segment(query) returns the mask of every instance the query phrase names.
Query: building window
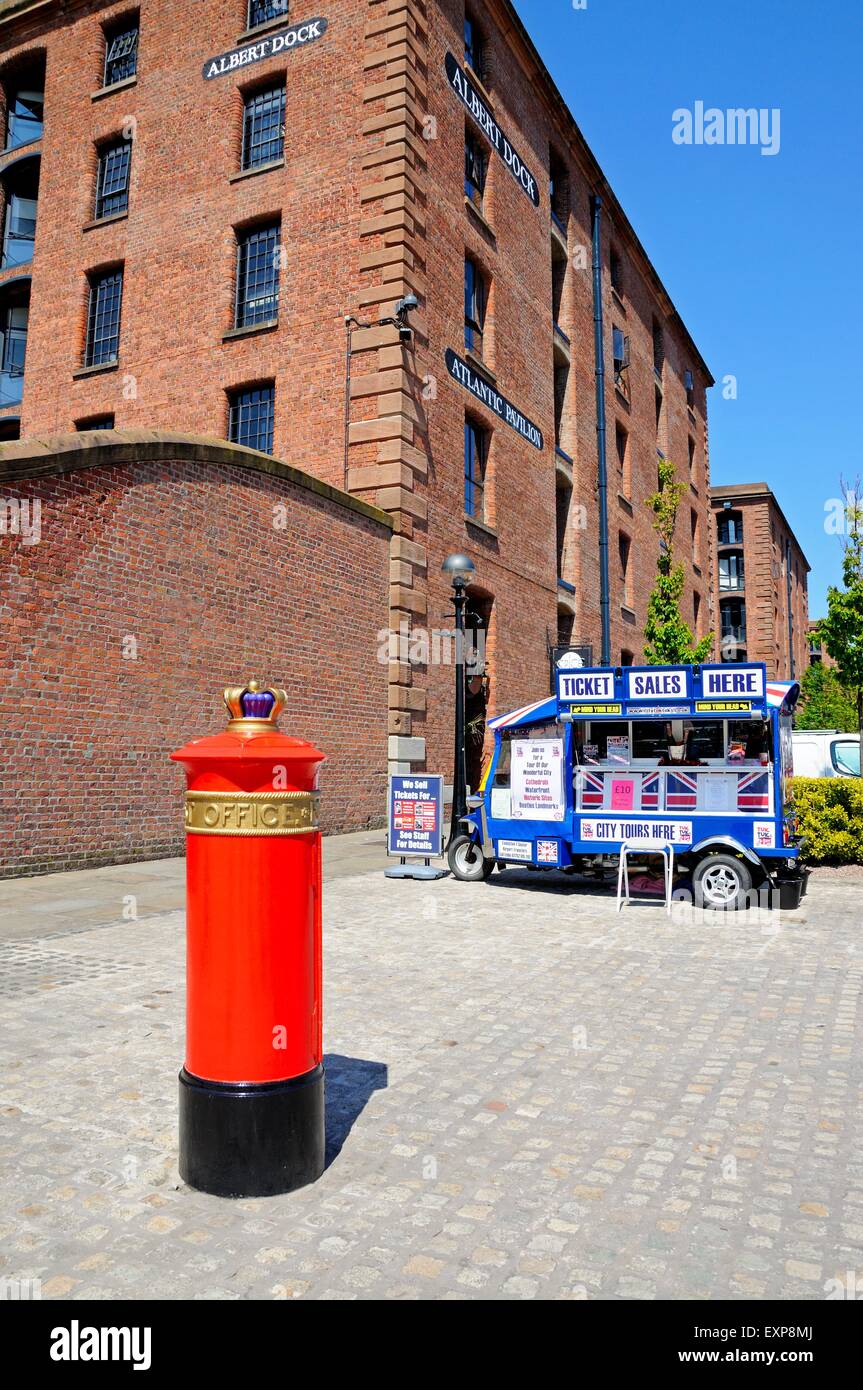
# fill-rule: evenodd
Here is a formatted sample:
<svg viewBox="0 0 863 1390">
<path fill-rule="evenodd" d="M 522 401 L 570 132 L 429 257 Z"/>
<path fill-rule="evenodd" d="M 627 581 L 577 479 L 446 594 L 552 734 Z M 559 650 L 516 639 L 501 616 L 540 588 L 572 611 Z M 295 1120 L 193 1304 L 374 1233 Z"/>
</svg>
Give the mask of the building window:
<svg viewBox="0 0 863 1390">
<path fill-rule="evenodd" d="M 720 604 L 721 634 L 720 647 L 721 659 L 725 661 L 738 662 L 746 660 L 746 615 L 745 602 L 741 599 L 726 600 Z"/>
<path fill-rule="evenodd" d="M 743 552 L 727 552 L 719 556 L 719 589 L 725 591 L 740 590 L 744 588 L 744 557 Z"/>
<path fill-rule="evenodd" d="M 697 592 L 693 592 L 693 633 L 697 640 L 699 636 L 700 626 L 701 600 L 701 595 Z"/>
<path fill-rule="evenodd" d="M 134 76 L 137 71 L 137 65 L 139 30 L 139 20 L 135 17 L 105 31 L 105 60 L 103 82 L 103 87 L 109 87 Z"/>
<path fill-rule="evenodd" d="M 696 458 L 696 444 L 694 439 L 690 435 L 688 438 L 688 459 L 690 475 L 694 475 Z"/>
<path fill-rule="evenodd" d="M 44 92 L 35 90 L 17 90 L 12 93 L 8 101 L 7 110 L 7 123 L 5 149 L 9 150 L 20 147 L 41 139 L 43 132 L 43 120 Z"/>
<path fill-rule="evenodd" d="M 569 647 L 571 642 L 574 628 L 574 614 L 559 607 L 557 619 L 557 649 L 564 649 Z M 553 651 L 552 655 L 554 666 L 558 657 L 562 653 Z M 551 682 L 554 689 L 554 668 Z"/>
<path fill-rule="evenodd" d="M 490 438 L 489 432 L 476 422 L 468 418 L 465 422 L 464 431 L 464 506 L 466 515 L 482 521 L 485 517 L 485 480 Z"/>
<path fill-rule="evenodd" d="M 118 358 L 123 279 L 123 269 L 117 269 L 92 276 L 89 282 L 89 295 L 84 363 L 88 367 L 115 362 Z"/>
<path fill-rule="evenodd" d="M 569 190 L 567 168 L 552 150 L 550 154 L 549 173 L 549 189 L 551 216 L 560 231 L 566 236 L 568 230 L 569 210 Z"/>
<path fill-rule="evenodd" d="M 464 335 L 465 347 L 479 357 L 483 356 L 483 341 L 487 302 L 487 293 L 485 281 L 479 268 L 472 258 L 465 257 L 464 308 L 465 330 Z"/>
<path fill-rule="evenodd" d="M 631 607 L 631 583 L 629 571 L 629 566 L 631 550 L 631 539 L 623 532 L 618 533 L 618 548 L 620 568 L 620 575 L 624 605 Z"/>
<path fill-rule="evenodd" d="M 276 87 L 251 93 L 245 97 L 241 165 L 242 170 L 252 169 L 281 160 L 284 156 L 286 88 L 283 84 Z"/>
<path fill-rule="evenodd" d="M 6 204 L 2 244 L 0 255 L 0 268 L 4 269 L 29 263 L 34 256 L 39 182 L 39 160 L 27 159 L 12 168 L 2 181 Z"/>
<path fill-rule="evenodd" d="M 615 386 L 628 399 L 629 393 L 630 340 L 619 327 L 613 327 L 613 369 Z"/>
<path fill-rule="evenodd" d="M 621 649 L 620 663 L 622 667 L 630 667 L 634 665 L 634 654 L 632 651 L 625 649 Z"/>
<path fill-rule="evenodd" d="M 98 161 L 95 218 L 99 219 L 125 212 L 128 208 L 131 153 L 131 141 L 122 139 L 99 150 Z"/>
<path fill-rule="evenodd" d="M 690 409 L 694 408 L 695 398 L 695 392 L 693 371 L 687 369 L 684 374 L 684 380 L 687 404 Z"/>
<path fill-rule="evenodd" d="M 466 14 L 464 28 L 464 57 L 466 66 L 474 72 L 481 80 L 485 80 L 485 50 L 481 33 L 472 15 Z"/>
<path fill-rule="evenodd" d="M 554 367 L 555 446 L 561 450 L 564 438 L 565 411 L 570 369 L 567 363 L 560 363 Z"/>
<path fill-rule="evenodd" d="M 621 473 L 625 473 L 626 469 L 628 442 L 628 435 L 626 430 L 618 420 L 615 425 L 615 439 L 618 467 Z"/>
<path fill-rule="evenodd" d="M 567 538 L 569 527 L 569 520 L 572 497 L 572 487 L 559 482 L 556 487 L 556 540 L 557 574 L 559 582 L 564 574 L 566 560 Z"/>
<path fill-rule="evenodd" d="M 233 442 L 269 454 L 273 453 L 274 409 L 274 385 L 271 383 L 229 392 L 229 439 Z"/>
<path fill-rule="evenodd" d="M 275 321 L 278 316 L 280 245 L 280 225 L 274 224 L 264 227 L 259 227 L 238 235 L 237 285 L 235 320 L 235 327 L 244 327 Z"/>
<path fill-rule="evenodd" d="M 22 400 L 29 317 L 29 303 L 16 302 L 22 292 L 17 297 L 14 287 L 9 292 L 12 301 L 0 306 L 0 407 L 20 404 Z"/>
<path fill-rule="evenodd" d="M 96 431 L 113 430 L 115 427 L 115 418 L 113 414 L 107 414 L 103 415 L 91 417 L 79 420 L 75 422 L 75 428 L 77 432 L 88 431 Z"/>
<path fill-rule="evenodd" d="M 552 256 L 552 316 L 555 327 L 559 328 L 563 312 L 563 307 L 568 265 L 568 259 L 562 255 L 558 257 Z"/>
<path fill-rule="evenodd" d="M 661 377 L 663 369 L 665 355 L 664 350 L 664 337 L 662 328 L 658 321 L 654 318 L 652 326 L 653 350 L 654 372 Z"/>
<path fill-rule="evenodd" d="M 610 275 L 612 288 L 620 299 L 623 297 L 623 275 L 621 258 L 615 247 L 611 247 L 610 252 Z"/>
<path fill-rule="evenodd" d="M 252 29 L 280 18 L 287 18 L 288 8 L 288 0 L 248 0 L 247 28 Z"/>
<path fill-rule="evenodd" d="M 720 515 L 718 521 L 718 540 L 721 545 L 729 544 L 738 545 L 743 543 L 743 520 L 740 512 L 724 511 Z"/>
<path fill-rule="evenodd" d="M 485 148 L 472 132 L 466 130 L 465 137 L 465 196 L 478 210 L 482 210 L 488 167 L 488 161 Z"/>
</svg>

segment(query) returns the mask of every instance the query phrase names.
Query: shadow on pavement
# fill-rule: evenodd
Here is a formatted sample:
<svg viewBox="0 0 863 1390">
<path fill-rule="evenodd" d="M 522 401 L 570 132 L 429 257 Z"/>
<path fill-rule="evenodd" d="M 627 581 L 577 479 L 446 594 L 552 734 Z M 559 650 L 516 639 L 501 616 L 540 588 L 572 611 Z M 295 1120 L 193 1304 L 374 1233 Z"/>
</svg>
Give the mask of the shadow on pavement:
<svg viewBox="0 0 863 1390">
<path fill-rule="evenodd" d="M 332 1164 L 338 1156 L 354 1124 L 375 1091 L 385 1089 L 388 1084 L 388 1070 L 386 1064 L 327 1053 L 324 1057 L 326 1109 L 326 1169 Z"/>
<path fill-rule="evenodd" d="M 495 888 L 524 889 L 529 891 L 552 892 L 562 895 L 589 894 L 616 894 L 616 880 L 609 878 L 578 877 L 555 870 L 536 870 L 508 869 L 496 871 L 487 881 L 487 886 Z"/>
</svg>

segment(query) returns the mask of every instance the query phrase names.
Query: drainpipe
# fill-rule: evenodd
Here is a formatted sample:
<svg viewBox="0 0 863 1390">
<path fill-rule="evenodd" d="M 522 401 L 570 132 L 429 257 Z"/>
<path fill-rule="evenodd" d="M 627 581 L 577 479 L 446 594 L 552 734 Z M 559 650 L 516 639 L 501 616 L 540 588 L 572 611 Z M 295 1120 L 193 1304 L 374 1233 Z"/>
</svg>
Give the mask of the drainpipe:
<svg viewBox="0 0 863 1390">
<path fill-rule="evenodd" d="M 591 199 L 593 270 L 593 296 L 595 343 L 595 369 L 597 432 L 599 525 L 600 593 L 601 638 L 601 666 L 611 665 L 608 515 L 608 492 L 606 458 L 606 420 L 603 311 L 602 305 L 601 217 L 602 200 L 594 195 Z"/>
<path fill-rule="evenodd" d="M 790 539 L 786 537 L 786 585 L 789 662 L 790 668 L 789 673 L 792 680 L 796 679 L 794 648 L 793 649 L 794 631 L 792 605 L 791 556 L 791 544 Z"/>
</svg>

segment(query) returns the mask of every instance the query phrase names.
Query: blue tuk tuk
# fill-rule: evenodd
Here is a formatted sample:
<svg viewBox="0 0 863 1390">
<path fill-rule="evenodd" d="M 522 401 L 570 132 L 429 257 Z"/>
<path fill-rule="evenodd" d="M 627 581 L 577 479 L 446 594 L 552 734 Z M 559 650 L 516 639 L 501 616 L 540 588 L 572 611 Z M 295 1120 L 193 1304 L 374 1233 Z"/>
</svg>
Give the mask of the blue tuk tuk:
<svg viewBox="0 0 863 1390">
<path fill-rule="evenodd" d="M 497 865 L 590 872 L 617 862 L 623 845 L 649 854 L 669 845 L 690 876 L 695 905 L 719 910 L 746 906 L 751 889 L 779 888 L 781 906 L 797 906 L 805 884 L 788 784 L 792 771 L 792 715 L 800 692 L 797 682 L 768 682 L 764 664 L 586 668 L 558 665 L 555 695 L 489 721 L 496 742 L 477 795 L 469 796 L 464 832 L 449 845 L 449 864 L 456 878 L 468 881 L 488 878 Z"/>
</svg>

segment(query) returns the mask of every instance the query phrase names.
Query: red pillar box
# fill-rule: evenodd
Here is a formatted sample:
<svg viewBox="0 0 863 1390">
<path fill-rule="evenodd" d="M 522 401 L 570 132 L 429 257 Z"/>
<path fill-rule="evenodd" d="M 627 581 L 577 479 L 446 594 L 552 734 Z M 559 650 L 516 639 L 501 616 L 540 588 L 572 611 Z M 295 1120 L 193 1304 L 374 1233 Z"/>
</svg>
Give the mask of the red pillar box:
<svg viewBox="0 0 863 1390">
<path fill-rule="evenodd" d="M 316 1180 L 323 1171 L 325 1136 L 322 1037 L 321 836 L 318 827 L 318 776 L 324 755 L 309 743 L 282 734 L 275 725 L 286 693 L 253 683 L 224 691 L 231 719 L 225 731 L 194 741 L 171 755 L 187 771 L 187 1036 L 185 1065 L 180 1074 L 180 1174 L 192 1187 L 221 1196 L 263 1196 L 290 1191 Z"/>
</svg>

